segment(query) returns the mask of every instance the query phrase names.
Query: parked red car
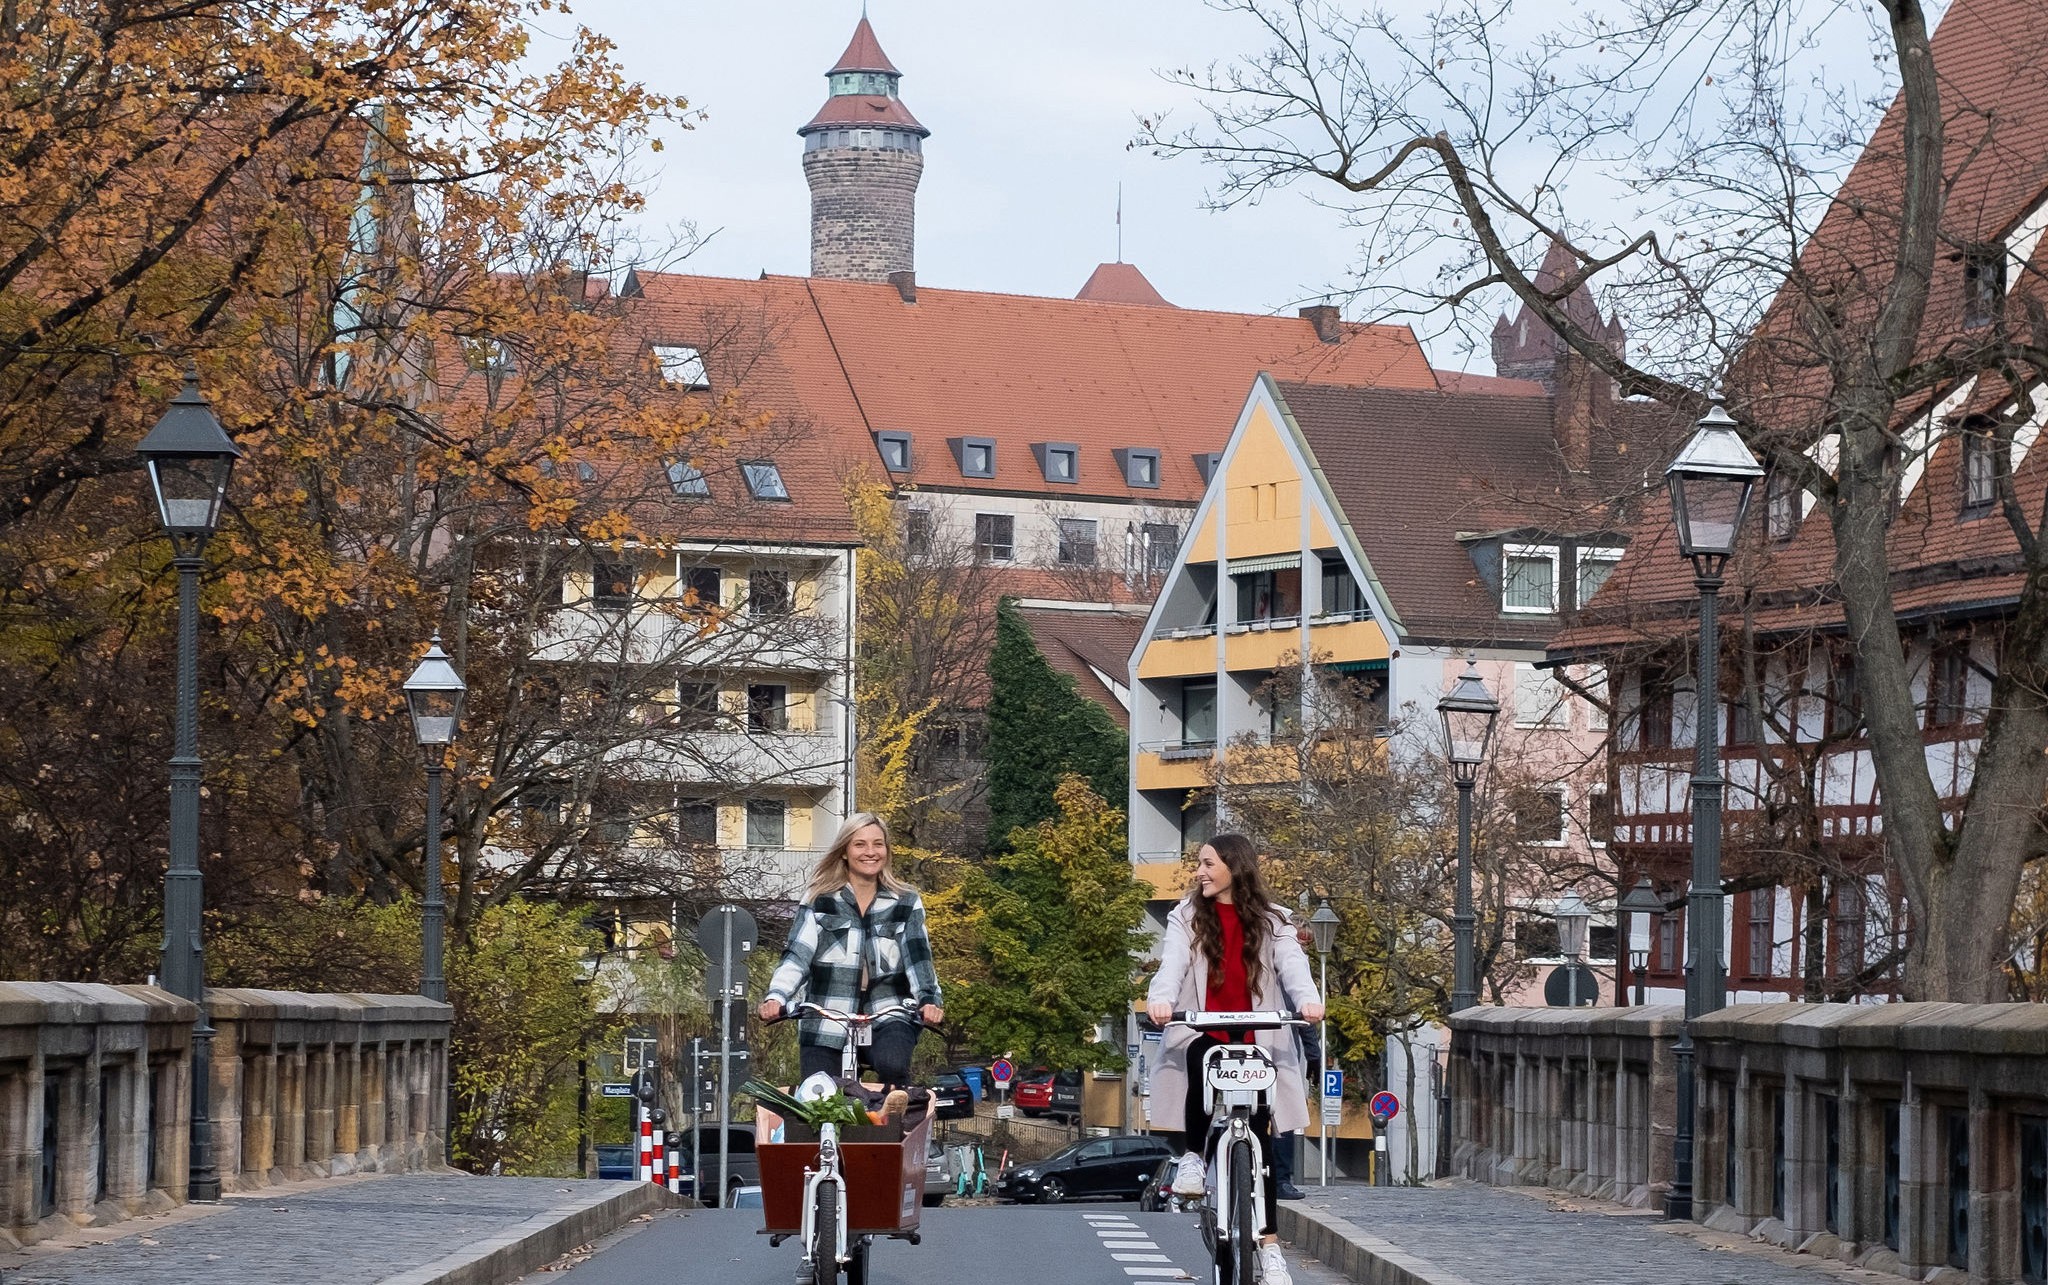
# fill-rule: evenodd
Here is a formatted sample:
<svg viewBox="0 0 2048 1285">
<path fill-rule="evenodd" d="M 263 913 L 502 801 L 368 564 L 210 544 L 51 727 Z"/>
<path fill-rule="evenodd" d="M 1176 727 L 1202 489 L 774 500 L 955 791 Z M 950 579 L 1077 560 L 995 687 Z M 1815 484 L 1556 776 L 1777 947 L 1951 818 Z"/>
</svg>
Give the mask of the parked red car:
<svg viewBox="0 0 2048 1285">
<path fill-rule="evenodd" d="M 1016 1105 L 1025 1115 L 1034 1117 L 1048 1115 L 1071 1117 L 1078 1116 L 1081 1096 L 1081 1074 L 1076 1071 L 1054 1073 L 1041 1069 L 1030 1073 L 1019 1082 L 1014 1093 Z"/>
</svg>

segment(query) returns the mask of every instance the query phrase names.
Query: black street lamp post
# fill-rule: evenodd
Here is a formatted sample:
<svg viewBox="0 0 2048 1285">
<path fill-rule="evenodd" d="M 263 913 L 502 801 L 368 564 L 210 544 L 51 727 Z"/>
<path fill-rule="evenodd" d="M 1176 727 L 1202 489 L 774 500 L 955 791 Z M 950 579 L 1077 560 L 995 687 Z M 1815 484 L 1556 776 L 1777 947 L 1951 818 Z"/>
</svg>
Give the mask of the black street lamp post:
<svg viewBox="0 0 2048 1285">
<path fill-rule="evenodd" d="M 1453 918 L 1455 970 L 1450 1012 L 1460 1012 L 1476 1004 L 1476 990 L 1471 863 L 1472 801 L 1477 772 L 1486 757 L 1500 706 L 1488 691 L 1477 670 L 1475 657 L 1467 656 L 1467 669 L 1436 706 L 1443 722 L 1446 752 L 1458 794 L 1458 831 L 1456 904 Z"/>
<path fill-rule="evenodd" d="M 1717 605 L 1726 561 L 1733 552 L 1754 485 L 1763 472 L 1725 411 L 1717 406 L 1710 410 L 1665 473 L 1682 554 L 1692 561 L 1701 604 L 1695 708 L 1695 770 L 1692 780 L 1692 876 L 1688 894 L 1686 1015 L 1676 1048 L 1678 1091 L 1673 1180 L 1666 1206 L 1667 1218 L 1689 1220 L 1693 1216 L 1695 1119 L 1697 1098 L 1693 1019 L 1726 1006 L 1726 986 L 1722 962 L 1723 894 L 1720 871 L 1721 809 L 1724 782 L 1720 776 Z"/>
<path fill-rule="evenodd" d="M 443 966 L 445 910 L 440 850 L 442 800 L 441 793 L 446 751 L 456 733 L 467 688 L 441 646 L 439 633 L 435 634 L 429 650 L 403 685 L 417 738 L 424 755 L 428 789 L 424 850 L 423 947 L 421 995 L 445 1003 L 447 995 Z"/>
<path fill-rule="evenodd" d="M 1649 878 L 1645 875 L 1617 904 L 1617 911 L 1630 916 L 1628 946 L 1635 986 L 1635 1004 L 1642 1007 L 1646 1002 L 1646 969 L 1651 946 L 1652 916 L 1662 914 L 1665 908 L 1662 898 L 1657 895 Z"/>
<path fill-rule="evenodd" d="M 240 450 L 224 431 L 199 388 L 196 370 L 187 370 L 182 390 L 137 448 L 146 465 L 162 524 L 173 545 L 173 563 L 179 575 L 179 616 L 174 747 L 170 765 L 170 822 L 161 970 L 165 988 L 199 1006 L 193 1041 L 188 1200 L 195 1202 L 218 1201 L 221 1188 L 213 1153 L 210 1114 L 210 1045 L 213 1034 L 205 1004 L 202 917 L 205 891 L 199 863 L 199 806 L 201 771 L 197 734 L 199 577 L 205 544 L 217 528 L 229 477 Z"/>
</svg>

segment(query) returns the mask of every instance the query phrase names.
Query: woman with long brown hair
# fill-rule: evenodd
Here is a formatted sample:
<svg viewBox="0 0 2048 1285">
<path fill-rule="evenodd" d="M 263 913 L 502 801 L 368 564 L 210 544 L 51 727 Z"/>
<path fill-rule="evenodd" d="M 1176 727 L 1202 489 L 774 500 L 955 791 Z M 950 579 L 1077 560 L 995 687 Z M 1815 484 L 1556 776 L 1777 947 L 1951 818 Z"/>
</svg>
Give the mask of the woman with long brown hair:
<svg viewBox="0 0 2048 1285">
<path fill-rule="evenodd" d="M 1287 916 L 1274 906 L 1262 878 L 1256 846 L 1243 834 L 1225 833 L 1214 836 L 1198 853 L 1195 886 L 1168 917 L 1160 965 L 1148 990 L 1147 1009 L 1152 1021 L 1165 1023 L 1174 1011 L 1236 1012 L 1297 1010 L 1306 1021 L 1320 1021 L 1324 1008 L 1304 951 Z M 1292 1285 L 1275 1230 L 1277 1183 L 1270 1167 L 1274 1132 L 1299 1131 L 1307 1127 L 1306 1088 L 1299 1044 L 1290 1028 L 1254 1032 L 1251 1036 L 1270 1056 L 1280 1077 L 1269 1107 L 1255 1114 L 1252 1123 L 1267 1161 L 1260 1259 L 1263 1285 Z M 1209 1129 L 1197 1069 L 1206 1050 L 1227 1037 L 1174 1026 L 1163 1036 L 1161 1062 L 1151 1081 L 1151 1100 L 1170 1112 L 1176 1101 L 1182 1106 L 1181 1160 L 1176 1168 L 1174 1191 L 1193 1198 L 1203 1194 L 1205 1173 L 1201 1152 Z"/>
<path fill-rule="evenodd" d="M 796 995 L 840 1011 L 868 1013 L 915 1003 L 923 1023 L 933 1026 L 943 1020 L 942 995 L 933 965 L 921 899 L 916 891 L 892 872 L 887 825 L 873 813 L 850 815 L 815 869 L 759 1013 L 764 1020 L 775 1020 Z M 919 1025 L 906 1018 L 874 1022 L 868 1061 L 884 1084 L 907 1084 Z M 835 1024 L 807 1016 L 800 1024 L 800 1079 L 819 1071 L 837 1076 L 848 1033 Z"/>
</svg>

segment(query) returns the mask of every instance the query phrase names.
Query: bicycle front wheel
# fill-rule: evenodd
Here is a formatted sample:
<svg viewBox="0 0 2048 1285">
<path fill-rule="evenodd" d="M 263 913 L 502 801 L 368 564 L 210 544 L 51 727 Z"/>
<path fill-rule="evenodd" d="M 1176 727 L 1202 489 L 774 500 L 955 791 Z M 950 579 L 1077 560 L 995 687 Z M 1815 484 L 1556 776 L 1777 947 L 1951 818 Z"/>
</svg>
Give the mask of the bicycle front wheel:
<svg viewBox="0 0 2048 1285">
<path fill-rule="evenodd" d="M 838 1285 L 840 1272 L 836 1255 L 839 1225 L 838 1187 L 832 1182 L 822 1182 L 817 1185 L 814 1215 L 814 1239 L 812 1247 L 811 1285 Z"/>
<path fill-rule="evenodd" d="M 1253 1147 L 1248 1141 L 1238 1141 L 1231 1146 L 1228 1159 L 1232 1209 L 1230 1253 L 1236 1285 L 1253 1285 L 1256 1270 L 1255 1263 L 1259 1234 L 1259 1222 L 1255 1212 Z"/>
</svg>

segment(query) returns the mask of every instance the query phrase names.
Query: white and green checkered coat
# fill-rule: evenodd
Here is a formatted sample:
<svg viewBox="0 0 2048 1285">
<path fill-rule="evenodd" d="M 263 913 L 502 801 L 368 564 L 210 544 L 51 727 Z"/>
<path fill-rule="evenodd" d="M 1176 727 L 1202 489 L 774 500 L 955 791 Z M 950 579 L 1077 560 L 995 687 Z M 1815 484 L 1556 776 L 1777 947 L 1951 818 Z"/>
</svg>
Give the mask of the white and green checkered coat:
<svg viewBox="0 0 2048 1285">
<path fill-rule="evenodd" d="M 873 1012 L 898 1004 L 942 1006 L 941 991 L 932 960 L 921 899 L 913 889 L 897 892 L 879 887 L 864 916 L 849 886 L 801 904 L 783 955 L 770 981 L 766 997 L 787 1004 L 798 998 L 841 1011 Z M 811 1016 L 801 1020 L 802 1042 L 836 1051 L 846 1044 L 844 1028 Z"/>
</svg>

